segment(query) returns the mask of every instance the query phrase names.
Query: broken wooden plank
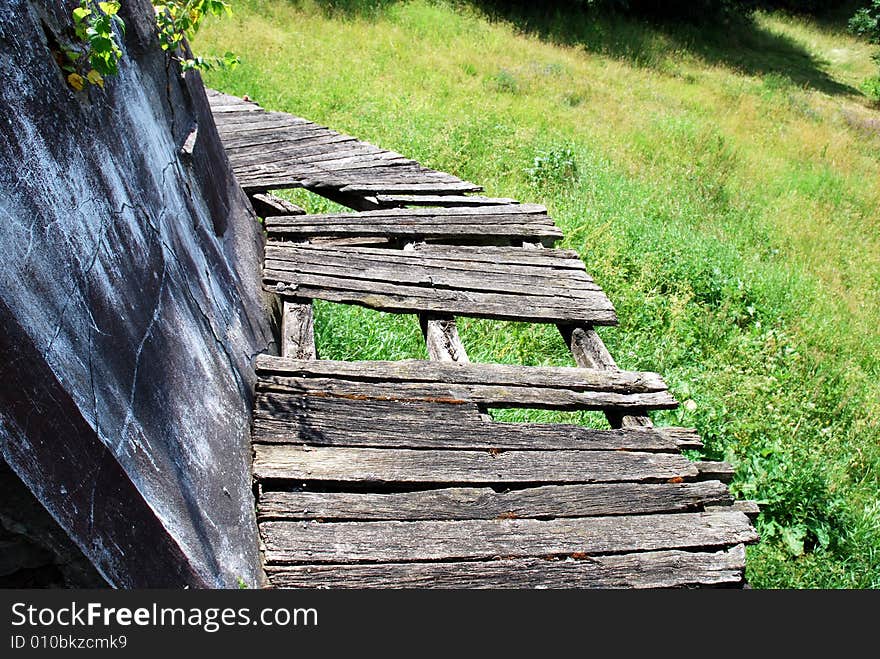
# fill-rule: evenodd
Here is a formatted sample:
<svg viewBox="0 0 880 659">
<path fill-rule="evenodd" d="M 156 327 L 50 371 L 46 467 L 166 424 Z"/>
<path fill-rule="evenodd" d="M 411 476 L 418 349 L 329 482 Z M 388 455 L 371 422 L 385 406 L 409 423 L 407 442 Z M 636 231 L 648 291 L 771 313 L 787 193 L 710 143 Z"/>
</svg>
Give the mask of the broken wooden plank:
<svg viewBox="0 0 880 659">
<path fill-rule="evenodd" d="M 352 182 L 340 187 L 341 192 L 363 194 L 401 194 L 428 193 L 433 194 L 475 192 L 482 191 L 483 187 L 466 181 L 441 183 L 427 182 L 412 182 L 392 181 L 386 182 L 379 180 L 373 182 Z"/>
<path fill-rule="evenodd" d="M 302 297 L 344 304 L 353 304 L 384 312 L 405 314 L 420 313 L 451 313 L 455 315 L 511 321 L 545 323 L 567 322 L 577 319 L 590 319 L 594 324 L 617 325 L 617 317 L 613 308 L 609 308 L 607 299 L 584 299 L 576 305 L 570 302 L 562 304 L 557 297 L 526 296 L 513 293 L 484 293 L 417 286 L 404 286 L 353 279 L 342 279 L 305 274 L 291 275 L 282 271 L 265 271 L 264 289 L 282 296 Z"/>
<path fill-rule="evenodd" d="M 307 300 L 296 300 L 287 299 L 283 300 L 281 331 L 281 356 L 296 359 L 317 359 L 317 353 L 314 332 L 314 320 L 312 304 Z"/>
<path fill-rule="evenodd" d="M 549 244 L 562 237 L 562 233 L 547 216 L 518 214 L 482 214 L 466 215 L 459 213 L 447 215 L 435 212 L 430 214 L 411 214 L 409 209 L 403 209 L 403 213 L 391 214 L 387 211 L 369 211 L 355 215 L 347 214 L 292 217 L 288 216 L 268 217 L 265 224 L 268 232 L 277 237 L 303 238 L 323 236 L 383 236 L 416 239 L 428 238 L 452 240 L 466 238 L 497 239 L 501 238 L 514 239 L 526 238 L 545 241 Z"/>
<path fill-rule="evenodd" d="M 712 512 L 727 510 L 736 510 L 742 512 L 747 515 L 753 523 L 760 513 L 760 506 L 756 501 L 750 500 L 740 500 L 730 502 L 726 507 L 723 502 L 716 505 L 706 505 L 705 511 Z M 706 482 L 714 482 L 712 481 L 703 481 Z"/>
<path fill-rule="evenodd" d="M 582 287 L 584 283 L 590 283 L 589 289 L 599 289 L 580 262 L 573 263 L 561 250 L 546 250 L 547 257 L 535 262 L 499 247 L 485 246 L 481 255 L 470 246 L 458 246 L 417 244 L 410 250 L 390 250 L 378 248 L 334 248 L 309 244 L 269 241 L 266 248 L 266 259 L 280 264 L 275 266 L 283 269 L 295 267 L 299 263 L 327 262 L 340 266 L 335 276 L 346 276 L 345 271 L 364 268 L 384 267 L 395 274 L 400 270 L 421 268 L 450 270 L 459 273 L 514 276 L 530 276 L 539 279 L 564 280 L 556 286 L 560 288 Z M 411 276 L 402 282 L 412 281 Z"/>
<path fill-rule="evenodd" d="M 350 280 L 374 281 L 380 284 L 400 287 L 415 286 L 502 293 L 513 293 L 535 298 L 564 297 L 607 299 L 601 289 L 584 271 L 569 269 L 562 271 L 540 266 L 474 263 L 463 259 L 458 261 L 448 260 L 436 261 L 427 256 L 411 259 L 400 259 L 396 257 L 400 250 L 366 247 L 343 247 L 318 244 L 293 244 L 270 242 L 266 248 L 266 258 L 264 264 L 264 280 L 292 282 L 308 276 Z M 480 280 L 485 283 L 482 289 L 477 288 Z"/>
<path fill-rule="evenodd" d="M 377 195 L 377 201 L 380 206 L 386 208 L 391 208 L 412 206 L 465 207 L 493 206 L 502 204 L 509 205 L 514 205 L 518 203 L 516 200 L 508 198 L 496 198 L 473 195 Z"/>
<path fill-rule="evenodd" d="M 542 322 L 561 322 L 587 319 L 598 324 L 614 324 L 616 319 L 612 303 L 585 272 L 579 260 L 573 268 L 572 261 L 562 250 L 549 250 L 537 260 L 510 249 L 486 247 L 478 260 L 471 258 L 480 253 L 469 247 L 422 245 L 408 252 L 366 247 L 339 247 L 282 243 L 271 243 L 267 246 L 263 285 L 267 290 L 284 295 L 358 304 L 386 311 L 450 314 Z"/>
<path fill-rule="evenodd" d="M 505 385 L 512 387 L 541 387 L 579 391 L 596 390 L 631 393 L 665 391 L 667 386 L 659 374 L 650 372 L 591 369 L 561 366 L 526 366 L 494 363 L 466 364 L 420 360 L 382 361 L 342 361 L 326 360 L 316 361 L 287 359 L 265 354 L 257 357 L 255 367 L 259 374 L 274 374 L 306 378 L 326 377 L 379 382 L 409 382 Z"/>
<path fill-rule="evenodd" d="M 452 384 L 440 382 L 374 382 L 328 378 L 305 378 L 265 375 L 258 380 L 259 390 L 318 396 L 330 396 L 379 400 L 445 402 L 469 402 L 490 407 L 511 407 L 568 410 L 600 410 L 605 408 L 638 409 L 674 409 L 678 404 L 669 392 L 618 393 L 614 391 L 556 389 L 545 387 L 467 384 Z"/>
<path fill-rule="evenodd" d="M 700 479 L 709 480 L 719 480 L 726 483 L 731 483 L 735 474 L 735 469 L 730 463 L 722 461 L 698 461 L 694 463 L 698 470 Z"/>
<path fill-rule="evenodd" d="M 281 214 L 290 215 L 301 215 L 305 214 L 305 210 L 294 204 L 284 199 L 268 193 L 261 193 L 250 196 L 250 200 L 256 214 L 260 217 L 276 216 Z"/>
<path fill-rule="evenodd" d="M 547 214 L 547 208 L 539 204 L 513 204 L 511 205 L 499 205 L 471 207 L 425 208 L 406 208 L 384 209 L 363 213 L 347 213 L 315 214 L 307 217 L 310 222 L 318 223 L 323 222 L 356 221 L 370 222 L 377 218 L 394 218 L 395 222 L 399 221 L 403 222 L 420 218 L 435 218 L 439 221 L 445 221 L 450 218 L 475 218 L 474 221 L 480 221 L 481 216 L 497 218 L 501 221 L 514 222 L 530 221 L 545 224 L 553 224 L 552 220 Z M 304 218 L 288 218 L 291 223 L 301 222 Z M 285 217 L 273 218 L 278 224 L 283 224 Z"/>
<path fill-rule="evenodd" d="M 282 444 L 255 444 L 253 472 L 256 479 L 313 480 L 365 483 L 582 483 L 617 482 L 656 482 L 664 480 L 694 478 L 698 473 L 693 463 L 680 454 L 619 451 L 532 451 L 522 450 L 501 452 L 448 450 L 329 447 Z"/>
<path fill-rule="evenodd" d="M 488 487 L 456 487 L 407 492 L 373 493 L 293 491 L 276 491 L 264 489 L 259 501 L 258 514 L 261 519 L 312 519 L 328 521 L 351 520 L 432 520 L 518 518 L 546 518 L 641 514 L 695 510 L 731 502 L 727 487 L 719 481 L 706 481 L 697 483 L 633 483 L 550 485 L 500 492 Z"/>
<path fill-rule="evenodd" d="M 571 554 L 598 554 L 675 549 L 720 547 L 757 541 L 758 537 L 745 514 L 735 511 L 572 518 L 504 520 L 333 522 L 266 520 L 258 525 L 266 547 L 266 563 L 350 563 L 362 561 L 418 561 L 564 555 Z"/>
<path fill-rule="evenodd" d="M 269 565 L 266 569 L 271 585 L 281 588 L 494 588 L 616 589 L 629 588 L 641 589 L 737 586 L 742 585 L 746 551 L 741 544 L 729 549 L 713 552 L 667 551 L 549 560 L 538 558 L 512 559 L 473 562 L 415 563 L 391 563 L 348 565 Z"/>
</svg>

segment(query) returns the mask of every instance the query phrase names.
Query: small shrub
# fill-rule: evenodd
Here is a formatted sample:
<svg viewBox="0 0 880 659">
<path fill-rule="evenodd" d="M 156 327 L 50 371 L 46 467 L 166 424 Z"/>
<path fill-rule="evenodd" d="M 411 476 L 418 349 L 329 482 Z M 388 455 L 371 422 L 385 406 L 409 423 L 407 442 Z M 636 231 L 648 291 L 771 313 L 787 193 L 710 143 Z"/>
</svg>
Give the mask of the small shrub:
<svg viewBox="0 0 880 659">
<path fill-rule="evenodd" d="M 587 98 L 587 94 L 580 92 L 569 92 L 564 94 L 562 99 L 564 104 L 570 107 L 577 107 L 583 104 Z"/>
<path fill-rule="evenodd" d="M 515 75 L 512 72 L 502 69 L 496 74 L 490 77 L 490 85 L 495 91 L 504 93 L 517 94 L 520 92 L 520 85 Z"/>
<path fill-rule="evenodd" d="M 860 85 L 861 89 L 867 98 L 874 104 L 880 104 L 880 76 L 875 76 L 867 79 Z"/>
<path fill-rule="evenodd" d="M 561 185 L 574 180 L 577 175 L 577 166 L 573 151 L 569 146 L 552 148 L 541 152 L 534 157 L 532 165 L 526 172 L 531 183 L 536 186 Z"/>
<path fill-rule="evenodd" d="M 848 24 L 849 29 L 852 33 L 867 39 L 870 43 L 880 43 L 880 0 L 873 0 L 870 7 L 860 9 L 850 20 Z"/>
</svg>

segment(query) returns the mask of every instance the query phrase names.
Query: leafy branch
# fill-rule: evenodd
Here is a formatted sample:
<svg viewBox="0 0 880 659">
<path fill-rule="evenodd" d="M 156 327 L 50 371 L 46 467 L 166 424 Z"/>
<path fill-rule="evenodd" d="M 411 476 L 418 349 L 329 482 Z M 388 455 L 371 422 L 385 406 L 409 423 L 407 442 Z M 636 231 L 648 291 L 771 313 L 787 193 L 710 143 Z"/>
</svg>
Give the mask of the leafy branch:
<svg viewBox="0 0 880 659">
<path fill-rule="evenodd" d="M 67 81 L 74 90 L 80 91 L 87 85 L 96 85 L 103 88 L 105 76 L 117 74 L 122 52 L 118 38 L 125 33 L 125 24 L 118 14 L 121 3 L 114 1 L 81 0 L 80 5 L 72 11 L 75 41 L 65 45 L 60 53 L 56 53 L 57 62 L 67 74 Z M 204 19 L 210 15 L 219 16 L 232 13 L 229 4 L 221 0 L 152 0 L 161 48 L 178 63 L 182 71 L 194 69 L 231 68 L 239 63 L 239 58 L 228 52 L 222 57 L 202 57 L 185 54 L 184 41 L 193 37 Z"/>
<path fill-rule="evenodd" d="M 126 25 L 118 15 L 120 6 L 119 2 L 94 2 L 90 0 L 81 0 L 81 5 L 73 10 L 74 31 L 78 42 L 71 44 L 63 50 L 66 61 L 62 61 L 62 69 L 68 73 L 67 82 L 79 92 L 86 84 L 104 86 L 104 76 L 115 75 L 118 71 L 118 61 L 122 54 L 114 27 L 118 27 L 119 33 L 124 35 Z"/>
<path fill-rule="evenodd" d="M 159 39 L 162 49 L 170 53 L 179 63 L 182 70 L 222 68 L 232 67 L 239 63 L 239 58 L 228 52 L 221 58 L 189 57 L 182 55 L 184 39 L 191 39 L 196 33 L 205 17 L 210 15 L 219 16 L 232 13 L 228 3 L 221 0 L 153 0 L 159 34 Z"/>
</svg>

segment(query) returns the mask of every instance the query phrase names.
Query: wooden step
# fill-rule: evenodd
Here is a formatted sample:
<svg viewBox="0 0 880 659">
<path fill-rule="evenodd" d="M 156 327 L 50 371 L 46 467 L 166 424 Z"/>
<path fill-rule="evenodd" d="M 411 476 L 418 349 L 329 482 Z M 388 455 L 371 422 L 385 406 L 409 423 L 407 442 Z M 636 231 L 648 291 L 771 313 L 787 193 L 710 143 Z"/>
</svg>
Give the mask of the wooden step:
<svg viewBox="0 0 880 659">
<path fill-rule="evenodd" d="M 757 536 L 746 515 L 737 511 L 728 512 L 663 514 L 570 518 L 546 520 L 524 519 L 433 521 L 333 522 L 270 520 L 259 524 L 266 549 L 266 559 L 269 564 L 300 563 L 336 563 L 406 561 L 432 561 L 458 559 L 491 559 L 495 557 L 539 557 L 578 554 L 591 555 L 672 549 L 721 547 L 756 541 Z"/>
<path fill-rule="evenodd" d="M 653 452 L 678 452 L 681 448 L 697 449 L 703 445 L 695 429 L 668 427 L 597 429 L 574 424 L 490 422 L 482 420 L 477 405 L 464 403 L 404 402 L 389 400 L 366 400 L 266 392 L 257 394 L 254 411 L 253 441 L 257 443 L 284 443 L 356 447 L 487 449 L 506 450 L 526 449 L 537 450 L 631 450 Z"/>
<path fill-rule="evenodd" d="M 556 227 L 543 206 L 525 204 L 519 205 L 453 208 L 392 209 L 352 213 L 344 213 L 317 215 L 278 215 L 266 217 L 265 228 L 272 237 L 300 240 L 318 237 L 379 237 L 411 240 L 442 239 L 447 243 L 463 240 L 525 240 L 542 241 L 548 246 L 562 237 L 562 232 Z"/>
<path fill-rule="evenodd" d="M 348 362 L 321 360 L 295 360 L 262 355 L 257 358 L 258 390 L 309 396 L 406 401 L 444 402 L 462 401 L 495 407 L 528 407 L 552 409 L 597 409 L 612 408 L 667 409 L 676 407 L 677 403 L 657 373 L 610 370 L 603 371 L 564 367 L 531 367 L 494 364 L 469 364 L 412 360 L 393 362 L 372 361 Z"/>
<path fill-rule="evenodd" d="M 294 445 L 270 445 L 256 444 L 254 448 L 253 474 L 256 479 L 314 480 L 366 483 L 571 483 L 679 481 L 697 476 L 697 468 L 681 454 L 623 451 L 588 451 L 572 450 L 538 451 L 519 450 L 500 452 L 481 451 L 373 448 L 325 447 Z"/>
<path fill-rule="evenodd" d="M 270 241 L 266 249 L 263 279 L 266 290 L 284 295 L 356 304 L 384 311 L 403 313 L 437 313 L 534 322 L 588 322 L 600 325 L 616 324 L 617 318 L 610 300 L 588 275 L 576 254 L 563 250 L 529 250 L 507 247 L 472 247 L 437 245 L 419 245 L 408 251 L 370 247 L 306 245 Z"/>
<path fill-rule="evenodd" d="M 546 518 L 639 514 L 700 510 L 705 506 L 717 506 L 717 511 L 731 500 L 727 487 L 718 480 L 693 483 L 618 483 L 547 485 L 527 487 L 500 492 L 490 487 L 448 487 L 402 492 L 349 492 L 339 491 L 277 490 L 264 486 L 258 509 L 260 519 L 294 519 L 334 521 L 379 520 L 424 520 Z"/>
<path fill-rule="evenodd" d="M 475 562 L 419 562 L 337 565 L 270 565 L 265 568 L 270 582 L 278 588 L 491 588 L 495 589 L 514 588 L 600 588 L 607 589 L 636 588 L 640 589 L 742 586 L 746 550 L 740 544 L 729 549 L 713 552 L 703 552 L 675 550 L 548 560 L 544 558 L 506 559 Z"/>
</svg>

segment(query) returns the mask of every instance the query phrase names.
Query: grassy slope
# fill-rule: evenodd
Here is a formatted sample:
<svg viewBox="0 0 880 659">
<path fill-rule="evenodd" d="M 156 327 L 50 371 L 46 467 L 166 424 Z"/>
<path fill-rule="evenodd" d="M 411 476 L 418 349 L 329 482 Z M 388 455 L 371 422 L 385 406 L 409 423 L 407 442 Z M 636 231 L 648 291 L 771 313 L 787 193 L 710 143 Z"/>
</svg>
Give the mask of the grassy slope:
<svg viewBox="0 0 880 659">
<path fill-rule="evenodd" d="M 737 465 L 736 491 L 763 502 L 761 544 L 750 549 L 748 576 L 756 587 L 880 587 L 880 231 L 880 135 L 868 127 L 877 117 L 853 88 L 872 71 L 868 48 L 833 28 L 784 17 L 760 15 L 754 27 L 733 26 L 716 32 L 660 29 L 622 20 L 510 16 L 490 21 L 471 5 L 385 2 L 379 10 L 336 12 L 326 4 L 240 0 L 233 17 L 207 25 L 194 44 L 201 55 L 234 50 L 244 62 L 237 70 L 208 74 L 208 83 L 234 94 L 248 94 L 269 108 L 294 112 L 483 184 L 489 194 L 545 203 L 618 309 L 622 326 L 601 332 L 622 367 L 661 371 L 685 407 L 656 417 L 659 422 L 696 425 L 707 441 L 706 454 Z M 356 358 L 424 356 L 415 320 L 323 304 L 318 315 L 319 346 L 324 357 Z M 571 360 L 554 330 L 481 320 L 463 323 L 464 341 L 475 360 L 568 364 Z M 543 156 L 537 175 L 527 172 Z"/>
</svg>

